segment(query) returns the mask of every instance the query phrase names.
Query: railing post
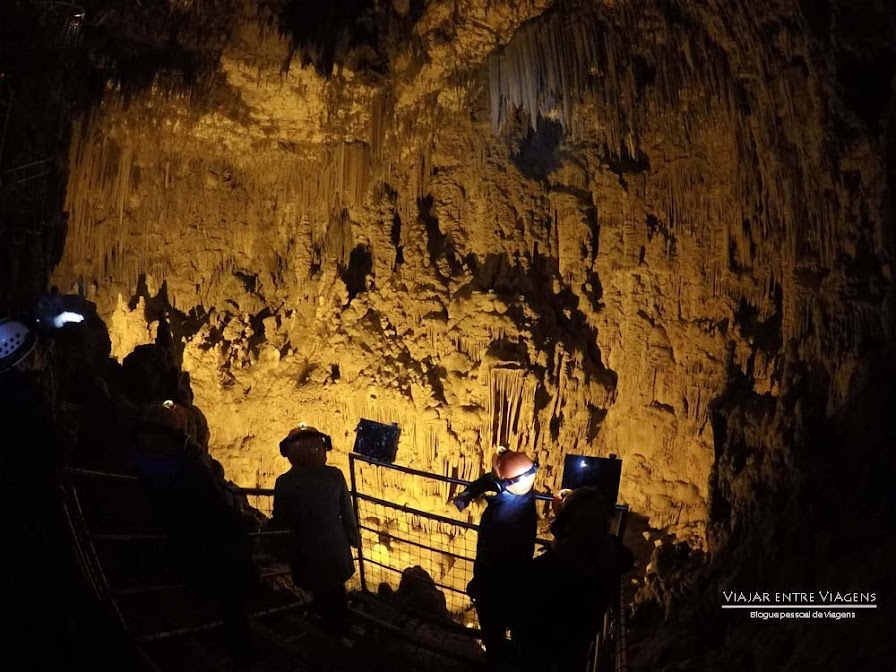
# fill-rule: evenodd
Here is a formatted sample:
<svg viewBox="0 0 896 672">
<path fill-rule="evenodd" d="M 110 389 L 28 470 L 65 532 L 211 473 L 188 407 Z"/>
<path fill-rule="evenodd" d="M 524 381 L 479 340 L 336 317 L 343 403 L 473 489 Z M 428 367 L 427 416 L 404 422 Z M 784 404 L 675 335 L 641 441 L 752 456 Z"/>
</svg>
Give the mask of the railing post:
<svg viewBox="0 0 896 672">
<path fill-rule="evenodd" d="M 356 522 L 359 534 L 358 557 L 359 571 L 362 591 L 367 592 L 363 553 L 363 538 L 361 532 L 361 525 L 357 493 L 355 458 L 354 453 L 349 453 L 349 464 L 350 472 L 351 494 Z"/>
<path fill-rule="evenodd" d="M 96 598 L 102 603 L 108 604 L 125 633 L 129 633 L 129 627 L 111 590 L 95 546 L 92 540 L 86 517 L 78 496 L 76 485 L 70 480 L 59 484 L 63 494 L 63 507 L 72 537 L 72 541 L 82 565 L 82 571 L 90 575 L 86 577 L 91 584 Z"/>
<path fill-rule="evenodd" d="M 627 518 L 629 510 L 628 505 L 618 506 L 618 519 L 616 535 L 621 542 L 623 539 L 627 525 Z"/>
<path fill-rule="evenodd" d="M 628 664 L 627 653 L 628 649 L 625 612 L 624 595 L 620 581 L 619 593 L 617 603 L 618 615 L 617 613 L 616 636 L 616 672 L 628 672 Z"/>
</svg>

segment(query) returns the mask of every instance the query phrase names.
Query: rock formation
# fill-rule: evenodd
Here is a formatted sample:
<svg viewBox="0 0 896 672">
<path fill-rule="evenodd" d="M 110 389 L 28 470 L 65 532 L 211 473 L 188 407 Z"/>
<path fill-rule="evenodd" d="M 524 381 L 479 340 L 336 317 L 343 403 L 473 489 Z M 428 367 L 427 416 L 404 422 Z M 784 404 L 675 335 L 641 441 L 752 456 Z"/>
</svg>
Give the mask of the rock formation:
<svg viewBox="0 0 896 672">
<path fill-rule="evenodd" d="M 344 466 L 359 418 L 400 423 L 400 462 L 464 479 L 478 475 L 499 443 L 531 453 L 542 464 L 537 488 L 558 487 L 564 453 L 618 454 L 624 461 L 620 499 L 664 534 L 716 552 L 745 537 L 744 527 L 763 520 L 806 460 L 810 431 L 842 413 L 875 358 L 892 346 L 894 239 L 890 196 L 894 169 L 893 12 L 881 3 L 719 2 L 442 0 L 345 3 L 296 15 L 294 3 L 223 2 L 209 31 L 199 31 L 207 11 L 199 2 L 169 0 L 183 27 L 171 40 L 193 47 L 176 66 L 157 63 L 149 80 L 112 79 L 98 104 L 77 121 L 72 137 L 65 207 L 70 217 L 64 252 L 52 280 L 62 288 L 77 287 L 99 306 L 119 359 L 154 337 L 160 316 L 171 322 L 182 364 L 211 429 L 210 451 L 241 486 L 269 486 L 284 467 L 276 449 L 278 440 L 301 419 L 333 435 L 337 464 Z M 435 510 L 447 505 L 447 491 L 423 492 L 398 481 L 376 486 Z"/>
</svg>

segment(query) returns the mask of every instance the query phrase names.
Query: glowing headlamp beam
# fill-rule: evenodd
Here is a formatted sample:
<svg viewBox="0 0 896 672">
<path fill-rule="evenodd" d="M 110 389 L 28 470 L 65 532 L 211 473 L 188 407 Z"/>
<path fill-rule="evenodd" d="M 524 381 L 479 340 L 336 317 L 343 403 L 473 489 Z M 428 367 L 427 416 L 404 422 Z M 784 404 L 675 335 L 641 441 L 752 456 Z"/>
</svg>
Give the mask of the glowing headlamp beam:
<svg viewBox="0 0 896 672">
<path fill-rule="evenodd" d="M 84 316 L 75 312 L 65 311 L 52 318 L 52 321 L 55 328 L 59 328 L 68 323 L 80 323 L 84 321 Z"/>
</svg>

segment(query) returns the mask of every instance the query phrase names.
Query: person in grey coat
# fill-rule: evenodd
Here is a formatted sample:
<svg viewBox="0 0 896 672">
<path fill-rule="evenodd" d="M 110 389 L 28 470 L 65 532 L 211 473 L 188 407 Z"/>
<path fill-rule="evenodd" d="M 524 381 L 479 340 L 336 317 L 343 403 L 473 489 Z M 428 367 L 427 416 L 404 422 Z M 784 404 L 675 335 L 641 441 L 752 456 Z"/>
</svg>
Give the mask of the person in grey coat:
<svg viewBox="0 0 896 672">
<path fill-rule="evenodd" d="M 361 541 L 344 476 L 338 468 L 326 465 L 326 452 L 331 449 L 330 436 L 304 424 L 293 430 L 280 444 L 280 453 L 290 461 L 292 468 L 277 478 L 274 491 L 273 518 L 275 527 L 291 530 L 290 549 L 292 578 L 295 585 L 312 593 L 314 605 L 321 617 L 324 629 L 333 636 L 342 636 L 346 633 L 347 600 L 345 583 L 355 572 L 350 546 L 358 547 Z"/>
</svg>

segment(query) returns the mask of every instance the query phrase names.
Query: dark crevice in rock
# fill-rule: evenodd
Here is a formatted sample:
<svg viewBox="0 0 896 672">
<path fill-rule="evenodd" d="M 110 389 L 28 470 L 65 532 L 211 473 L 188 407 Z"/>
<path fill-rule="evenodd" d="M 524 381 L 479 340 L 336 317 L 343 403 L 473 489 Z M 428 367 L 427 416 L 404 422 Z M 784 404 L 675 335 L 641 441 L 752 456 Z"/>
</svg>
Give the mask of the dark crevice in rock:
<svg viewBox="0 0 896 672">
<path fill-rule="evenodd" d="M 447 264 L 451 274 L 456 274 L 462 271 L 461 265 L 456 256 L 454 245 L 450 237 L 443 233 L 439 225 L 439 221 L 435 213 L 433 195 L 428 195 L 418 200 L 418 206 L 421 220 L 425 227 L 427 238 L 427 250 L 430 262 L 438 268 L 438 261 L 443 258 Z"/>
<path fill-rule="evenodd" d="M 646 219 L 647 235 L 648 241 L 652 241 L 656 235 L 660 235 L 664 241 L 664 249 L 667 256 L 672 257 L 676 256 L 677 244 L 677 240 L 675 235 L 669 226 L 659 220 L 657 216 L 653 214 L 647 214 Z"/>
<path fill-rule="evenodd" d="M 559 150 L 563 140 L 563 128 L 559 122 L 538 117 L 534 130 L 527 125 L 527 133 L 518 146 L 516 153 L 512 157 L 513 162 L 524 176 L 530 179 L 544 180 L 561 165 Z"/>
<path fill-rule="evenodd" d="M 397 269 L 400 265 L 404 263 L 403 246 L 401 243 L 401 229 L 402 223 L 398 213 L 395 213 L 392 221 L 390 233 L 390 239 L 395 251 L 395 260 L 393 266 L 393 270 Z"/>
<path fill-rule="evenodd" d="M 775 289 L 775 301 L 779 308 L 777 312 L 765 320 L 760 320 L 758 309 L 742 299 L 739 303 L 734 315 L 734 323 L 741 333 L 755 348 L 770 353 L 775 353 L 781 350 L 783 342 L 781 329 L 782 319 L 782 313 L 780 309 L 782 299 L 780 287 Z"/>
<path fill-rule="evenodd" d="M 339 272 L 346 285 L 350 300 L 354 299 L 359 293 L 367 291 L 367 278 L 371 274 L 373 266 L 373 258 L 369 250 L 360 244 L 352 249 L 349 258 L 348 265 Z"/>
</svg>

